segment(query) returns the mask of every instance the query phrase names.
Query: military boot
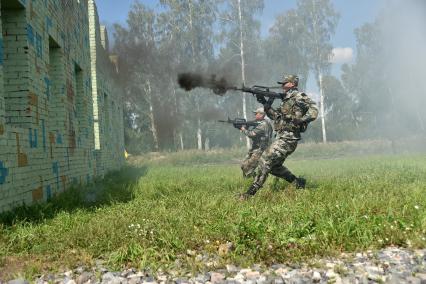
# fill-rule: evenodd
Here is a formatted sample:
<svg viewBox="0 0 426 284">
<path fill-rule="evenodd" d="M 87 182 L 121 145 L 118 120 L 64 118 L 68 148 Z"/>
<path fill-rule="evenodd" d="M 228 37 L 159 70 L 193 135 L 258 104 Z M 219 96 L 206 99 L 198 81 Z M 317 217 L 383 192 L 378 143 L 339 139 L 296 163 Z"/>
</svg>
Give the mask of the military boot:
<svg viewBox="0 0 426 284">
<path fill-rule="evenodd" d="M 304 189 L 306 184 L 306 179 L 305 179 L 302 177 L 297 177 L 295 180 L 296 189 Z"/>
<path fill-rule="evenodd" d="M 242 201 L 246 200 L 253 196 L 254 196 L 258 189 L 258 185 L 257 187 L 254 183 L 253 185 L 251 185 L 247 191 L 239 196 L 239 200 Z"/>
</svg>

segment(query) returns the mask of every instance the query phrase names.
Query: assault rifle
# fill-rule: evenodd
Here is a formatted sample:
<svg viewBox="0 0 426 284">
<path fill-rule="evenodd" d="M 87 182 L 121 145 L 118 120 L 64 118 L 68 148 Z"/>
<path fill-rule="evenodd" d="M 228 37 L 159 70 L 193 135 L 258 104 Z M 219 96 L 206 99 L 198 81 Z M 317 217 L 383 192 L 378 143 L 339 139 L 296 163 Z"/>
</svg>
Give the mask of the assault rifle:
<svg viewBox="0 0 426 284">
<path fill-rule="evenodd" d="M 233 124 L 234 127 L 238 129 L 240 129 L 244 126 L 247 130 L 249 127 L 254 127 L 258 126 L 259 122 L 257 121 L 246 121 L 246 119 L 242 118 L 236 118 L 232 120 L 229 117 L 228 120 L 218 120 L 218 122 L 227 123 Z"/>
</svg>

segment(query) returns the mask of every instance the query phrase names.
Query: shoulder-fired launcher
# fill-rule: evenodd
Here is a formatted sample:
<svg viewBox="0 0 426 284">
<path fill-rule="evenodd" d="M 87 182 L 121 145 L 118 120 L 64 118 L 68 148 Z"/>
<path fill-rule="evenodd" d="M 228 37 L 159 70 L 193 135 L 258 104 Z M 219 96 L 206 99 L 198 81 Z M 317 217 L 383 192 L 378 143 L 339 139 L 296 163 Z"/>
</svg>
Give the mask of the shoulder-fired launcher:
<svg viewBox="0 0 426 284">
<path fill-rule="evenodd" d="M 277 99 L 282 99 L 286 96 L 282 93 L 279 93 L 270 91 L 270 87 L 256 85 L 252 87 L 246 87 L 244 86 L 240 88 L 235 87 L 231 89 L 241 91 L 243 92 L 250 93 L 258 98 L 259 97 L 267 98 L 272 100 Z"/>
</svg>

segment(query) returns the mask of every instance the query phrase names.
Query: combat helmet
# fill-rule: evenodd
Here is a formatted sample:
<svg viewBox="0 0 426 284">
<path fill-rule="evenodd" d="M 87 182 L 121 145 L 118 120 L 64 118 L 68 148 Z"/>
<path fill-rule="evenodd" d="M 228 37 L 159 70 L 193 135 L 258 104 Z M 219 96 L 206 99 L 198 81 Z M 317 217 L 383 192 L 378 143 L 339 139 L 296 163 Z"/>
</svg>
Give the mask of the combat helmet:
<svg viewBox="0 0 426 284">
<path fill-rule="evenodd" d="M 262 107 L 260 107 L 253 111 L 253 113 L 257 114 L 255 113 L 265 114 L 264 108 Z"/>
<path fill-rule="evenodd" d="M 284 84 L 288 82 L 292 82 L 293 83 L 297 86 L 299 81 L 299 77 L 296 75 L 284 75 L 282 81 L 278 81 L 277 83 L 280 84 Z"/>
</svg>

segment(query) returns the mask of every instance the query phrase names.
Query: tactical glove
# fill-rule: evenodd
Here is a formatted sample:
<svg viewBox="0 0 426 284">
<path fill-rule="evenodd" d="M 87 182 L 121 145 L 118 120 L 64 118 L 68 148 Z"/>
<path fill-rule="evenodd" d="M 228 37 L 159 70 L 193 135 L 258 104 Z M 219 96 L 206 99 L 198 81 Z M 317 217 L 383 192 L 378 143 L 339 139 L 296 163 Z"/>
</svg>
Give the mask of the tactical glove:
<svg viewBox="0 0 426 284">
<path fill-rule="evenodd" d="M 270 108 L 272 105 L 274 101 L 274 98 L 273 97 L 269 97 L 265 105 L 267 108 Z"/>
<path fill-rule="evenodd" d="M 264 105 L 264 110 L 265 112 L 269 111 L 272 106 L 273 102 L 274 102 L 274 98 L 270 97 Z"/>
<path fill-rule="evenodd" d="M 267 102 L 264 96 L 258 95 L 256 95 L 256 98 L 258 102 L 264 105 L 266 102 L 267 104 Z"/>
</svg>

